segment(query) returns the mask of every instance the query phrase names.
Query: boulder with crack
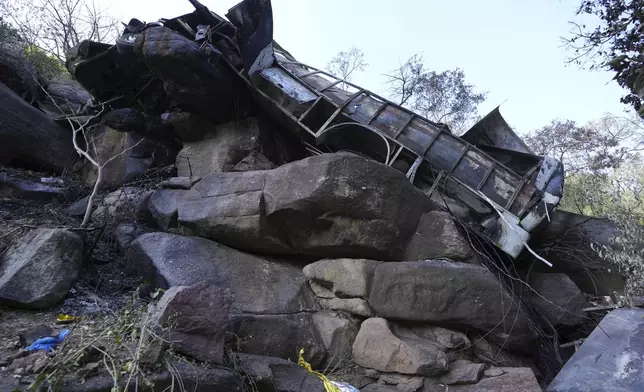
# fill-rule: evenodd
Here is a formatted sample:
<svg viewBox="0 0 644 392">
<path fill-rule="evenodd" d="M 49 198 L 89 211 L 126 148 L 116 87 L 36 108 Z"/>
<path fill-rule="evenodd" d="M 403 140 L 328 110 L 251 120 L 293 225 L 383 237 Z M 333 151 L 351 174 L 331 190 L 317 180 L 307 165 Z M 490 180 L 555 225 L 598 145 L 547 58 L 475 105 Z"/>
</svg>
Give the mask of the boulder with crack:
<svg viewBox="0 0 644 392">
<path fill-rule="evenodd" d="M 459 328 L 480 330 L 485 333 L 489 332 L 491 338 L 506 343 L 510 348 L 528 351 L 536 336 L 527 313 L 514 297 L 508 292 L 494 274 L 482 266 L 438 260 L 427 260 L 414 262 L 382 263 L 376 267 L 369 299 L 369 303 L 378 316 L 382 317 L 441 325 L 459 326 Z"/>
<path fill-rule="evenodd" d="M 201 361 L 207 361 L 219 364 L 223 363 L 225 331 L 228 321 L 228 315 L 231 299 L 227 291 L 205 283 L 201 283 L 191 286 L 175 286 L 166 291 L 158 303 L 149 309 L 152 322 L 158 329 L 157 334 L 167 341 L 178 352 Z"/>
<path fill-rule="evenodd" d="M 363 317 L 372 317 L 373 313 L 366 299 L 370 293 L 371 283 L 376 266 L 382 262 L 363 259 L 326 259 L 307 265 L 303 271 L 308 280 L 311 287 L 318 297 L 318 302 L 325 309 L 345 311 Z"/>
<path fill-rule="evenodd" d="M 0 147 L 0 164 L 6 164 L 18 162 L 51 170 L 61 173 L 67 165 L 69 160 L 75 153 L 71 137 L 71 131 L 57 124 L 45 114 L 32 106 L 0 82 L 0 139 L 3 143 Z"/>
<path fill-rule="evenodd" d="M 228 328 L 233 344 L 238 344 L 244 352 L 287 358 L 292 358 L 301 347 L 305 348 L 311 357 L 311 364 L 320 365 L 326 357 L 325 345 L 316 328 L 313 315 L 319 308 L 300 268 L 289 263 L 253 256 L 203 238 L 182 236 L 164 233 L 148 233 L 139 237 L 130 244 L 127 254 L 128 259 L 148 283 L 156 287 L 167 288 L 175 286 L 188 286 L 203 282 L 230 290 L 232 298 Z"/>
<path fill-rule="evenodd" d="M 187 233 L 202 236 L 239 249 L 266 254 L 294 254 L 318 257 L 359 257 L 395 260 L 401 256 L 423 213 L 434 209 L 435 205 L 400 173 L 386 166 L 350 153 L 337 153 L 316 156 L 287 164 L 273 170 L 210 174 L 194 185 L 190 191 L 178 191 L 164 197 L 167 207 L 157 209 L 164 211 L 160 220 L 166 225 L 183 227 Z"/>
<path fill-rule="evenodd" d="M 65 297 L 79 273 L 82 263 L 83 242 L 79 236 L 67 230 L 59 229 L 46 229 L 42 228 L 31 231 L 19 241 L 9 248 L 0 261 L 0 304 L 12 307 L 32 309 L 45 309 L 56 305 Z"/>
<path fill-rule="evenodd" d="M 184 141 L 183 148 L 179 153 L 176 160 L 178 175 L 190 177 L 197 176 L 205 176 L 211 173 L 232 171 L 243 160 L 247 158 L 251 152 L 262 150 L 260 126 L 256 118 L 244 119 L 213 127 L 211 132 L 206 133 L 202 139 L 194 141 Z"/>
<path fill-rule="evenodd" d="M 370 318 L 363 322 L 352 348 L 353 358 L 358 365 L 384 372 L 426 376 L 439 376 L 446 373 L 449 365 L 447 356 L 435 343 L 419 338 L 411 339 L 407 336 L 396 336 L 387 320 L 380 318 Z"/>
<path fill-rule="evenodd" d="M 534 307 L 554 326 L 569 325 L 567 326 L 581 325 L 587 320 L 587 316 L 584 314 L 583 309 L 589 306 L 587 301 L 584 295 L 575 284 L 567 275 L 560 273 L 547 274 L 545 273 L 532 273 L 530 276 L 530 286 L 536 291 L 531 293 L 531 300 Z"/>
</svg>

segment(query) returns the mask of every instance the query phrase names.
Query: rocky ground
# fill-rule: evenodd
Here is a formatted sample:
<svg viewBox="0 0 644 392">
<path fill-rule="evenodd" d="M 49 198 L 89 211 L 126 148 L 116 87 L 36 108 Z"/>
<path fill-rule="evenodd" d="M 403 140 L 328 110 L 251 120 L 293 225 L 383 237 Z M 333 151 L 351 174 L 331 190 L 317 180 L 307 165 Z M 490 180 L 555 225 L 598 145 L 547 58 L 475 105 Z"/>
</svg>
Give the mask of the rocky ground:
<svg viewBox="0 0 644 392">
<path fill-rule="evenodd" d="M 230 105 L 250 96 L 236 76 L 209 61 L 203 47 L 162 27 L 148 30 L 135 48 L 153 87 L 125 104 L 100 105 L 74 80 L 41 82 L 42 94 L 19 72 L 11 82 L 0 78 L 0 286 L 0 390 L 127 391 L 325 391 L 321 379 L 297 364 L 299 352 L 310 365 L 333 380 L 346 382 L 363 392 L 502 391 L 542 391 L 576 349 L 572 343 L 589 335 L 603 315 L 583 311 L 597 295 L 618 288 L 622 280 L 605 269 L 595 256 L 570 254 L 564 244 L 571 216 L 554 215 L 552 224 L 534 237 L 534 248 L 544 251 L 557 268 L 544 270 L 529 253 L 513 262 L 495 252 L 443 206 L 429 199 L 396 169 L 349 152 L 320 153 L 312 151 L 252 102 L 233 112 Z M 86 225 L 81 225 L 98 175 L 97 168 L 78 156 L 71 141 L 75 130 L 102 169 L 100 188 Z M 36 339 L 56 335 L 65 328 L 71 333 L 51 352 L 25 350 Z M 196 68 L 194 79 L 175 72 L 176 65 Z M 211 110 L 211 96 L 227 110 Z M 86 128 L 71 120 L 81 115 Z"/>
</svg>

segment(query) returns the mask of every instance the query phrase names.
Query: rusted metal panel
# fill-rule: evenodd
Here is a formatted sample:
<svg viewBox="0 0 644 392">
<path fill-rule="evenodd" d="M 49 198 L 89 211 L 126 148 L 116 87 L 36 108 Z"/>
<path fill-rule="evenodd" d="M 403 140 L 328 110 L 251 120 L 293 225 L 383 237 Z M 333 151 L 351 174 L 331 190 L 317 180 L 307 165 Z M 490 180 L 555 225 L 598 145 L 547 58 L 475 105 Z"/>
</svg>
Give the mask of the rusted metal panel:
<svg viewBox="0 0 644 392">
<path fill-rule="evenodd" d="M 407 124 L 413 115 L 396 107 L 388 104 L 385 109 L 381 111 L 370 124 L 385 132 L 385 134 L 393 139 L 397 136 L 399 130 Z"/>
<path fill-rule="evenodd" d="M 481 144 L 485 144 L 505 149 L 531 154 L 534 154 L 525 143 L 521 140 L 507 123 L 500 113 L 498 106 L 477 123 L 461 137 L 465 140 L 476 145 Z"/>
</svg>

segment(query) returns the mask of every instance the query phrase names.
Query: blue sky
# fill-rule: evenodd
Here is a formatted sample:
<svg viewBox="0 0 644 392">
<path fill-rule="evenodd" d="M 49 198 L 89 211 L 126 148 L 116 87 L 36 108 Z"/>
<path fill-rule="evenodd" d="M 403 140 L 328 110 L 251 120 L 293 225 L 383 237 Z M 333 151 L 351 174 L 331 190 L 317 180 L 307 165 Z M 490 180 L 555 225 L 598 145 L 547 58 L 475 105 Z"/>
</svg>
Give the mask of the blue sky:
<svg viewBox="0 0 644 392">
<path fill-rule="evenodd" d="M 538 0 L 528 1 L 504 0 L 447 2 L 434 0 L 272 0 L 275 25 L 275 39 L 299 60 L 322 69 L 337 52 L 355 46 L 362 49 L 369 65 L 365 72 L 355 75 L 353 82 L 379 93 L 386 93 L 383 75 L 414 54 L 422 52 L 428 68 L 439 71 L 459 67 L 464 70 L 467 80 L 481 90 L 489 92 L 488 99 L 479 107 L 482 115 L 502 103 L 501 112 L 518 133 L 523 133 L 545 125 L 555 118 L 567 118 L 583 123 L 596 119 L 606 112 L 621 114 L 627 107 L 618 101 L 624 92 L 612 79 L 612 73 L 581 70 L 575 65 L 566 65 L 566 58 L 572 54 L 563 47 L 561 37 L 568 34 L 579 0 Z M 125 20 L 134 17 L 147 21 L 172 17 L 193 11 L 188 0 L 110 0 L 109 12 Z M 223 16 L 238 0 L 202 0 L 211 10 Z M 105 7 L 109 0 L 99 0 Z"/>
</svg>

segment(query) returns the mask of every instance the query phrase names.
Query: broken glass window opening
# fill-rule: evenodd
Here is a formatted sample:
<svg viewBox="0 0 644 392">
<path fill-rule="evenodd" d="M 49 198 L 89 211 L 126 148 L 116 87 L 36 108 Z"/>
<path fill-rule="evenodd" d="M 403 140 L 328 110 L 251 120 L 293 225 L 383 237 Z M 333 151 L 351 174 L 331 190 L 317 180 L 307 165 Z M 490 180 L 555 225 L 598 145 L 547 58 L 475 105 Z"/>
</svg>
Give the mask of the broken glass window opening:
<svg viewBox="0 0 644 392">
<path fill-rule="evenodd" d="M 273 40 L 273 20 L 270 0 L 245 0 L 229 10 L 226 19 L 217 15 L 195 0 L 189 0 L 196 9 L 193 13 L 148 24 L 132 19 L 115 47 L 97 47 L 87 44 L 73 61 L 75 76 L 79 82 L 101 100 L 109 100 L 129 89 L 123 85 L 141 72 L 142 65 L 130 56 L 126 46 L 136 44 L 136 37 L 149 28 L 170 29 L 199 44 L 204 53 L 217 53 L 223 67 L 229 68 L 222 75 L 237 75 L 259 104 L 286 128 L 297 134 L 311 154 L 347 150 L 378 161 L 406 174 L 408 180 L 428 196 L 448 208 L 474 231 L 514 259 L 526 248 L 532 231 L 554 211 L 563 195 L 563 164 L 554 158 L 535 155 L 506 123 L 497 107 L 461 137 L 452 134 L 446 125 L 433 122 L 364 88 L 298 61 Z M 100 77 L 101 73 L 127 75 L 117 84 L 101 85 L 112 79 Z"/>
</svg>

